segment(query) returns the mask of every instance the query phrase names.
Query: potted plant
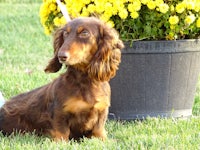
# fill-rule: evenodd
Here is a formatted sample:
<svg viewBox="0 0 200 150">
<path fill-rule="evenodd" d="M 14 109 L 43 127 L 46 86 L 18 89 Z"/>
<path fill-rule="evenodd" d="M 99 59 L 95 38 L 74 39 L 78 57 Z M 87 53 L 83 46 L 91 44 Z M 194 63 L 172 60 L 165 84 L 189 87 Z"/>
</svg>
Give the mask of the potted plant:
<svg viewBox="0 0 200 150">
<path fill-rule="evenodd" d="M 119 31 L 120 36 L 124 41 L 126 46 L 122 54 L 122 62 L 116 77 L 111 81 L 112 95 L 112 99 L 110 113 L 114 118 L 127 120 L 132 119 L 142 119 L 148 116 L 175 117 L 186 117 L 192 115 L 192 108 L 197 80 L 200 70 L 200 40 L 197 39 L 200 37 L 200 0 L 149 0 L 93 0 L 71 1 L 63 0 L 62 2 L 66 7 L 71 17 L 74 18 L 81 16 L 90 16 L 94 15 L 106 22 Z M 44 0 L 40 10 L 41 22 L 44 28 L 46 34 L 49 34 L 58 27 L 66 23 L 65 19 L 56 4 L 55 0 Z"/>
</svg>

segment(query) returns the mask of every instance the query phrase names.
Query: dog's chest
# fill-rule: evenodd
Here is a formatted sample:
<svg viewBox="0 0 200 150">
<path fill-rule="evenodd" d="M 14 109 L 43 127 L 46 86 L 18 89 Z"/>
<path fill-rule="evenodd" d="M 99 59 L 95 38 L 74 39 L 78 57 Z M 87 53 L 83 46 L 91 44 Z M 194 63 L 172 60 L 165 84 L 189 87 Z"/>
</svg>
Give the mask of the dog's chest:
<svg viewBox="0 0 200 150">
<path fill-rule="evenodd" d="M 66 101 L 63 106 L 63 111 L 64 113 L 68 113 L 75 114 L 75 115 L 80 114 L 86 112 L 91 112 L 92 110 L 99 111 L 103 111 L 103 110 L 108 108 L 110 105 L 110 99 L 109 97 L 105 95 L 101 95 L 101 96 L 94 97 L 94 100 L 92 102 L 84 100 L 84 98 L 80 97 L 72 97 L 67 100 Z"/>
<path fill-rule="evenodd" d="M 84 112 L 90 112 L 91 110 L 102 111 L 110 106 L 110 87 L 108 83 L 103 83 L 101 84 L 92 86 L 92 88 L 81 88 L 82 90 L 79 89 L 77 93 L 69 94 L 64 101 L 63 106 L 63 110 L 65 113 L 78 114 Z"/>
</svg>

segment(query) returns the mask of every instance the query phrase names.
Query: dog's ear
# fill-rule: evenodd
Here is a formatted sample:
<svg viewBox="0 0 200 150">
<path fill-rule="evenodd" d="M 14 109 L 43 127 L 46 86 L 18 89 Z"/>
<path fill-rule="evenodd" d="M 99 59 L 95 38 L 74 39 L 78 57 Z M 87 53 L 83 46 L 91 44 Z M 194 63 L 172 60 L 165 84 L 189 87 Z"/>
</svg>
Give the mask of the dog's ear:
<svg viewBox="0 0 200 150">
<path fill-rule="evenodd" d="M 53 44 L 54 50 L 54 57 L 50 60 L 48 65 L 47 66 L 45 70 L 45 72 L 49 73 L 53 73 L 59 71 L 61 69 L 62 65 L 59 61 L 57 56 L 59 48 L 61 47 L 64 41 L 63 36 L 63 29 L 61 28 L 62 29 L 58 29 L 54 34 Z"/>
<path fill-rule="evenodd" d="M 100 36 L 98 43 L 98 49 L 96 53 L 92 59 L 90 64 L 89 67 L 88 72 L 92 79 L 93 78 L 94 78 L 99 81 L 108 81 L 115 76 L 117 70 L 120 62 L 121 62 L 121 50 L 124 46 L 122 41 L 119 38 L 117 31 L 112 28 L 109 27 L 105 24 L 101 24 L 99 28 L 99 32 Z"/>
</svg>

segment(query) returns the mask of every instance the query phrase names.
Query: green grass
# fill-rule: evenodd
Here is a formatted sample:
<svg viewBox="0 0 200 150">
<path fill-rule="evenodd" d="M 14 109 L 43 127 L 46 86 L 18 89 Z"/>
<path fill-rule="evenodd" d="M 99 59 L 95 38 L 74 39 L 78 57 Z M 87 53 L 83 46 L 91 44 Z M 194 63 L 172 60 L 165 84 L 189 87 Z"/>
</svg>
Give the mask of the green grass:
<svg viewBox="0 0 200 150">
<path fill-rule="evenodd" d="M 39 20 L 39 10 L 40 4 L 38 0 L 34 2 L 33 0 L 22 1 L 16 0 L 13 1 L 9 0 L 0 0 L 0 89 L 6 99 L 12 96 L 35 88 L 49 82 L 59 74 L 45 74 L 43 71 L 48 61 L 51 57 L 53 52 L 52 47 L 51 38 L 44 35 L 42 27 Z M 6 137 L 0 134 L 0 149 L 5 150 L 51 150 L 78 149 L 82 150 L 86 149 L 91 150 L 111 149 L 109 150 L 122 149 L 128 150 L 135 149 L 150 149 L 154 150 L 161 149 L 165 149 L 196 150 L 200 149 L 200 83 L 198 83 L 198 88 L 196 93 L 195 102 L 193 109 L 193 113 L 195 116 L 186 120 L 172 118 L 168 119 L 150 118 L 142 122 L 126 122 L 108 121 L 106 125 L 108 132 L 108 139 L 104 142 L 97 139 L 83 139 L 80 143 L 72 141 L 68 142 L 63 141 L 55 142 L 46 137 L 38 137 L 33 134 L 18 135 Z M 10 3 L 14 1 L 14 5 Z"/>
</svg>

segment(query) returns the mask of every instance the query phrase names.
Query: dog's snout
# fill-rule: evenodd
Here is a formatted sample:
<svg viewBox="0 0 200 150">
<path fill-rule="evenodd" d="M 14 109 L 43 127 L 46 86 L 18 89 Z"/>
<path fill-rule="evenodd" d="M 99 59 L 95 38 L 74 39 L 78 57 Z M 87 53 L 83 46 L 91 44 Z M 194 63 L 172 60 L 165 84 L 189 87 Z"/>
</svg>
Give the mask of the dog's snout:
<svg viewBox="0 0 200 150">
<path fill-rule="evenodd" d="M 67 52 L 62 52 L 62 51 L 58 53 L 58 57 L 60 62 L 64 62 L 68 59 L 69 55 Z"/>
<path fill-rule="evenodd" d="M 66 61 L 67 57 L 65 56 L 59 56 L 59 59 L 62 61 Z"/>
</svg>

